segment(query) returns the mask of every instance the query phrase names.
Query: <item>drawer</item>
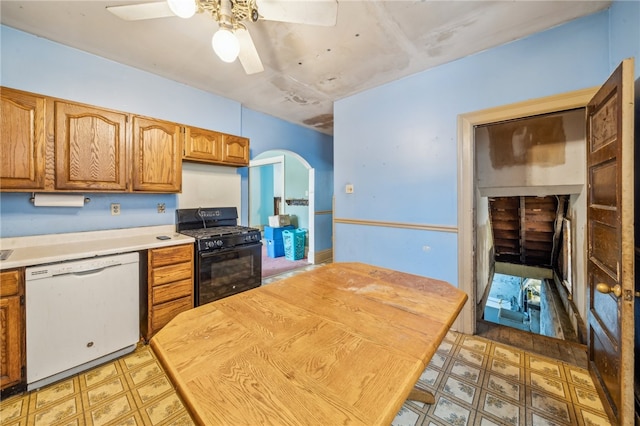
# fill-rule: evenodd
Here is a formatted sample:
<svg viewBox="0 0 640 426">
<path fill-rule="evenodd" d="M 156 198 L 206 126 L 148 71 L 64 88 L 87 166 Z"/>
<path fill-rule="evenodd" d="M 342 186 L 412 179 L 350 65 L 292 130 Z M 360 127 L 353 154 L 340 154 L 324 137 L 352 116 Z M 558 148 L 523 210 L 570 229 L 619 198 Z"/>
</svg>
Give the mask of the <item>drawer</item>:
<svg viewBox="0 0 640 426">
<path fill-rule="evenodd" d="M 193 262 L 193 251 L 194 247 L 192 243 L 187 245 L 183 245 L 160 248 L 150 250 L 150 262 L 152 267 L 156 267 L 185 262 Z"/>
<path fill-rule="evenodd" d="M 22 279 L 22 269 L 12 270 L 4 271 L 0 273 L 0 297 L 10 296 L 18 294 L 20 288 L 20 284 Z"/>
<path fill-rule="evenodd" d="M 178 281 L 167 284 L 154 286 L 152 289 L 152 304 L 155 305 L 166 302 L 186 296 L 190 296 L 193 292 L 193 281 L 189 279 Z"/>
<path fill-rule="evenodd" d="M 193 275 L 193 264 L 190 262 L 186 263 L 182 263 L 159 267 L 153 269 L 151 273 L 152 275 L 152 285 L 154 286 L 161 285 L 176 281 L 188 279 L 192 279 Z"/>
<path fill-rule="evenodd" d="M 151 317 L 152 329 L 156 331 L 163 327 L 172 319 L 177 315 L 192 308 L 192 299 L 190 296 L 179 299 L 152 307 Z"/>
</svg>

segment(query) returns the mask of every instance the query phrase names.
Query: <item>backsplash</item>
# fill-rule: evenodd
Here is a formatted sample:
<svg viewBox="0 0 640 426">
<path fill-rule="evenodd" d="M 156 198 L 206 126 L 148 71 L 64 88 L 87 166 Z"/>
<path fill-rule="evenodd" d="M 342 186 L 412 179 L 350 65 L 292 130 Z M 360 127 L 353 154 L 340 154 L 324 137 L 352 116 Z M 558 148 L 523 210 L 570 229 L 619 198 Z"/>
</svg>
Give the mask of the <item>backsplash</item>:
<svg viewBox="0 0 640 426">
<path fill-rule="evenodd" d="M 0 193 L 0 238 L 102 230 L 174 224 L 177 205 L 177 196 L 173 194 L 149 194 L 85 193 L 84 196 L 90 199 L 83 207 L 37 207 L 30 201 L 32 193 Z M 111 215 L 111 204 L 119 204 L 119 215 Z"/>
</svg>

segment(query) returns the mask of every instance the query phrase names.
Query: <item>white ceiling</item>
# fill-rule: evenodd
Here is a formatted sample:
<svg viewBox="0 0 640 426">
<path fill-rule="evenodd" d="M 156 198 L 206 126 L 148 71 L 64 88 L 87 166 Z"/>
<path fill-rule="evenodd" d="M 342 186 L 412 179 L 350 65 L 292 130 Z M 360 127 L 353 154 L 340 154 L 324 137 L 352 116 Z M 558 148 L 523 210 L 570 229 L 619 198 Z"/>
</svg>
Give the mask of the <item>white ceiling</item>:
<svg viewBox="0 0 640 426">
<path fill-rule="evenodd" d="M 2 24 L 125 64 L 237 101 L 249 108 L 329 134 L 333 133 L 333 102 L 356 93 L 558 25 L 573 19 L 607 8 L 611 1 L 402 1 L 339 1 L 336 27 L 325 27 L 265 21 L 247 24 L 265 69 L 262 73 L 246 75 L 238 61 L 231 64 L 224 63 L 216 57 L 211 48 L 210 40 L 218 25 L 210 16 L 199 14 L 187 20 L 176 17 L 139 21 L 123 21 L 107 11 L 106 6 L 149 2 L 148 0 L 130 1 L 68 1 L 0 0 L 0 20 Z"/>
</svg>

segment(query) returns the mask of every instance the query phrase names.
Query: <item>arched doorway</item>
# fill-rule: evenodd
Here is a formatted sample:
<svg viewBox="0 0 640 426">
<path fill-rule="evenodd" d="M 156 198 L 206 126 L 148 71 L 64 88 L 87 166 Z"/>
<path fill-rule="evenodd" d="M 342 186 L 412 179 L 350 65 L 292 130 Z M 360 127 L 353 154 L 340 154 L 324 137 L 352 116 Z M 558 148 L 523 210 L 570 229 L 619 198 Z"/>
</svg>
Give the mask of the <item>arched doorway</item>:
<svg viewBox="0 0 640 426">
<path fill-rule="evenodd" d="M 262 229 L 268 224 L 268 217 L 277 214 L 289 214 L 294 225 L 307 230 L 307 259 L 310 264 L 315 263 L 315 240 L 314 199 L 315 171 L 303 157 L 296 153 L 286 150 L 269 150 L 258 155 L 250 162 L 248 183 L 249 189 L 249 226 Z"/>
</svg>

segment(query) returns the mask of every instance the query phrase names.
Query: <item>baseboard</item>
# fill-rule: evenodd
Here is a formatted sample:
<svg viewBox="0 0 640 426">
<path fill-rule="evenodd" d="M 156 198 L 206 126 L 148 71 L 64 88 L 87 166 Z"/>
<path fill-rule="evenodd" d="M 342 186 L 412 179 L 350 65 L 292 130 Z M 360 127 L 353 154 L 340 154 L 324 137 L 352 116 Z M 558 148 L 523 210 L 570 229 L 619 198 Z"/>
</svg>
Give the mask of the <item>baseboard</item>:
<svg viewBox="0 0 640 426">
<path fill-rule="evenodd" d="M 314 262 L 315 264 L 324 263 L 333 261 L 333 249 L 326 249 L 328 250 L 324 250 L 316 252 L 315 251 Z"/>
</svg>

